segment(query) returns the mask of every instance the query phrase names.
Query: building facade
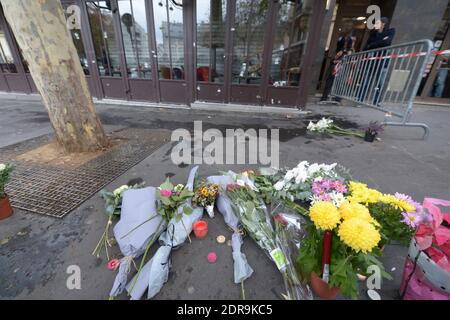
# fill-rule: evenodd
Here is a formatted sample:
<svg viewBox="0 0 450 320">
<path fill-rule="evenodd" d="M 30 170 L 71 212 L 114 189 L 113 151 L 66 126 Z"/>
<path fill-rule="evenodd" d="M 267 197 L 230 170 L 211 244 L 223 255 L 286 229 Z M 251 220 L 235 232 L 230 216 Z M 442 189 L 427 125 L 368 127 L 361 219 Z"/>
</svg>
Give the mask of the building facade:
<svg viewBox="0 0 450 320">
<path fill-rule="evenodd" d="M 360 49 L 368 34 L 365 21 L 367 7 L 372 4 L 380 5 L 382 15 L 390 18 L 392 27 L 397 28 L 396 43 L 427 38 L 434 40 L 439 49 L 450 45 L 448 0 L 432 0 L 434 5 L 425 5 L 423 0 L 339 0 L 107 0 L 103 1 L 81 0 L 61 0 L 67 23 L 92 95 L 98 99 L 114 99 L 175 104 L 208 103 L 263 105 L 289 107 L 304 107 L 310 95 L 321 91 L 337 41 L 347 27 L 354 40 L 355 51 Z M 4 17 L 0 11 L 0 92 L 37 93 L 25 60 Z M 429 74 L 424 79 L 421 97 L 427 99 L 424 89 L 433 94 L 437 77 L 443 77 L 442 62 L 438 59 L 430 62 Z"/>
</svg>

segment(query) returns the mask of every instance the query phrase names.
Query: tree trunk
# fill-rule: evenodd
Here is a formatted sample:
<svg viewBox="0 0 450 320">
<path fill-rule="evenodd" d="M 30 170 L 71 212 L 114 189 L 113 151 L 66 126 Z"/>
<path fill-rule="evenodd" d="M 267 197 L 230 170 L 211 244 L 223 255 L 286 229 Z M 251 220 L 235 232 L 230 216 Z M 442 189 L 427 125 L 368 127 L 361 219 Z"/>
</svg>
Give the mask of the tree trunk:
<svg viewBox="0 0 450 320">
<path fill-rule="evenodd" d="M 0 0 L 6 18 L 28 64 L 31 75 L 41 95 L 48 113 L 58 141 L 67 152 L 80 152 L 93 151 L 107 146 L 108 142 L 102 126 L 96 114 L 95 109 L 79 59 L 77 52 L 66 26 L 66 20 L 59 0 Z"/>
</svg>

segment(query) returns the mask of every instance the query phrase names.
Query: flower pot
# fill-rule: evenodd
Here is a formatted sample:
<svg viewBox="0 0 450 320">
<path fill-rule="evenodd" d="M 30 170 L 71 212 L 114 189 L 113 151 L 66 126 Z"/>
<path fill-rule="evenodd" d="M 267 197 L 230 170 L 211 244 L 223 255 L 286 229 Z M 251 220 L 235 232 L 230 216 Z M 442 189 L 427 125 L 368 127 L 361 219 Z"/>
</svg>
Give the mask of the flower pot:
<svg viewBox="0 0 450 320">
<path fill-rule="evenodd" d="M 376 134 L 372 133 L 368 131 L 365 132 L 364 141 L 369 142 L 373 142 L 375 140 Z"/>
<path fill-rule="evenodd" d="M 315 294 L 321 298 L 329 300 L 335 299 L 338 294 L 339 294 L 340 290 L 340 288 L 334 287 L 330 287 L 328 283 L 323 280 L 314 272 L 312 272 L 310 276 L 310 279 L 311 287 Z"/>
<path fill-rule="evenodd" d="M 214 205 L 208 205 L 205 207 L 207 214 L 208 214 L 210 218 L 214 218 Z"/>
<path fill-rule="evenodd" d="M 13 210 L 10 204 L 9 197 L 6 195 L 4 198 L 0 199 L 0 220 L 5 219 L 9 217 L 13 214 Z"/>
<path fill-rule="evenodd" d="M 195 222 L 193 226 L 194 233 L 195 235 L 198 239 L 202 239 L 207 236 L 208 228 L 207 222 L 203 220 L 198 220 L 200 221 Z"/>
</svg>

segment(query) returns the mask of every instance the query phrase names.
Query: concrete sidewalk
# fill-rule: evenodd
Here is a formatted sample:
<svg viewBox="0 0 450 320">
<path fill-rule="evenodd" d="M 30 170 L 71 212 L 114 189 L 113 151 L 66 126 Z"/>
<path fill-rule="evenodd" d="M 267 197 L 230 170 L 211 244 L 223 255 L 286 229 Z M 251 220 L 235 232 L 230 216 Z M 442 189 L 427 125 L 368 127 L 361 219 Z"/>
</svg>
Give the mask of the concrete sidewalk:
<svg viewBox="0 0 450 320">
<path fill-rule="evenodd" d="M 313 162 L 337 162 L 350 169 L 353 177 L 387 193 L 401 192 L 409 194 L 421 202 L 425 196 L 450 199 L 450 126 L 450 110 L 442 107 L 417 107 L 414 111 L 413 120 L 427 123 L 432 130 L 427 141 L 421 140 L 421 129 L 389 128 L 381 135 L 382 141 L 371 144 L 352 137 L 323 137 L 306 133 L 306 123 L 303 115 L 264 114 L 147 108 L 107 105 L 97 105 L 97 110 L 108 131 L 119 127 L 162 128 L 173 130 L 179 128 L 193 128 L 193 120 L 202 120 L 204 129 L 215 128 L 222 130 L 226 128 L 280 128 L 280 166 L 293 166 L 303 159 Z M 103 212 L 103 199 L 95 195 L 61 221 L 16 210 L 14 217 L 0 222 L 0 299 L 107 299 L 116 273 L 106 270 L 106 262 L 90 255 L 103 230 L 107 219 Z M 240 286 L 233 283 L 233 267 L 230 246 L 215 244 L 215 237 L 221 233 L 229 238 L 231 234 L 220 215 L 209 221 L 210 231 L 206 239 L 193 241 L 173 253 L 173 267 L 168 281 L 156 299 L 240 299 Z M 51 132 L 47 114 L 40 101 L 4 100 L 0 100 L 0 147 Z M 256 273 L 245 283 L 247 299 L 279 299 L 283 289 L 282 278 L 274 265 L 248 236 L 242 249 Z M 119 177 L 106 188 L 113 189 L 136 177 L 142 177 L 148 185 L 157 186 L 169 175 L 175 183 L 185 183 L 190 167 L 174 165 L 170 158 L 172 144 L 168 143 L 135 167 Z M 382 120 L 384 114 L 364 108 L 310 105 L 309 109 L 316 116 L 337 116 L 350 126 L 364 126 L 371 120 Z M 386 269 L 394 276 L 394 281 L 384 281 L 380 294 L 383 299 L 396 299 L 407 248 L 393 245 L 386 248 L 384 261 Z M 67 290 L 67 268 L 70 264 L 80 266 L 82 274 L 82 290 Z M 202 177 L 221 171 L 247 169 L 253 166 L 214 166 L 202 165 L 199 172 Z M 206 253 L 215 250 L 219 256 L 217 264 L 207 264 Z M 363 285 L 360 298 L 367 299 Z"/>
</svg>

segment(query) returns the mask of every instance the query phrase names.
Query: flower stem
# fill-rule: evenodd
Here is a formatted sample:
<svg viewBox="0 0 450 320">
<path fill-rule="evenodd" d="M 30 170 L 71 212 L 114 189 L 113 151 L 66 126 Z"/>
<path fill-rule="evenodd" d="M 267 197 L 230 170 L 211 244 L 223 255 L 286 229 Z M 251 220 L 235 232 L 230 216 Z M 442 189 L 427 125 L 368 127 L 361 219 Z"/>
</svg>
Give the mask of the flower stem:
<svg viewBox="0 0 450 320">
<path fill-rule="evenodd" d="M 137 273 L 136 277 L 135 277 L 131 287 L 130 288 L 129 294 L 131 294 L 140 275 L 142 269 L 145 262 L 146 257 L 149 250 L 151 246 L 155 241 L 158 234 L 160 228 L 164 220 L 165 219 L 161 219 L 161 220 L 150 242 L 148 243 L 142 259 Z"/>
<path fill-rule="evenodd" d="M 244 284 L 244 280 L 241 280 L 241 290 L 242 300 L 246 300 L 245 293 Z"/>
<path fill-rule="evenodd" d="M 112 223 L 112 217 L 110 216 L 109 218 L 106 226 L 104 232 L 103 232 L 101 237 L 95 248 L 91 254 L 94 255 L 99 255 L 99 254 L 103 247 L 104 246 L 106 247 L 109 243 L 108 239 L 109 229 L 109 228 Z"/>
<path fill-rule="evenodd" d="M 190 243 L 192 243 L 190 236 L 186 227 L 184 223 L 182 218 L 181 217 L 181 222 L 186 232 Z"/>
<path fill-rule="evenodd" d="M 130 231 L 120 238 L 120 239 L 124 239 L 126 237 L 134 231 L 146 223 L 150 221 L 154 218 L 158 216 L 158 214 L 155 214 L 155 215 L 148 219 L 132 229 Z"/>
</svg>

